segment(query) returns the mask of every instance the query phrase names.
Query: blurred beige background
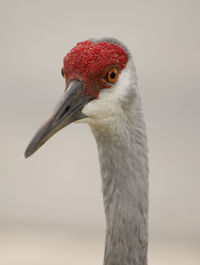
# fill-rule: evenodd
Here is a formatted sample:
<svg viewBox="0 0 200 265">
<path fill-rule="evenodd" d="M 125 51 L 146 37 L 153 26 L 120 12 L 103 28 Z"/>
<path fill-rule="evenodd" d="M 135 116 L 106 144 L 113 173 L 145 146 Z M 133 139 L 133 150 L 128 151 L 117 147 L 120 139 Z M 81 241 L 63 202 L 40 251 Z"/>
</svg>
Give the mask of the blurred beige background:
<svg viewBox="0 0 200 265">
<path fill-rule="evenodd" d="M 22 159 L 25 148 L 38 127 L 46 118 L 64 90 L 64 82 L 60 73 L 63 57 L 77 42 L 96 36 L 114 36 L 123 41 L 132 51 L 137 69 L 147 124 L 150 153 L 150 233 L 149 264 L 159 265 L 200 264 L 200 139 L 200 73 L 200 4 L 199 0 L 177 1 L 167 0 L 137 1 L 133 0 L 69 1 L 4 1 L 0 0 L 0 63 L 0 80 L 1 86 L 0 109 L 1 120 L 0 212 L 0 265 L 27 265 L 102 264 L 104 247 L 104 219 L 99 168 L 95 141 L 87 125 L 73 124 L 63 130 L 56 135 L 29 160 Z"/>
</svg>

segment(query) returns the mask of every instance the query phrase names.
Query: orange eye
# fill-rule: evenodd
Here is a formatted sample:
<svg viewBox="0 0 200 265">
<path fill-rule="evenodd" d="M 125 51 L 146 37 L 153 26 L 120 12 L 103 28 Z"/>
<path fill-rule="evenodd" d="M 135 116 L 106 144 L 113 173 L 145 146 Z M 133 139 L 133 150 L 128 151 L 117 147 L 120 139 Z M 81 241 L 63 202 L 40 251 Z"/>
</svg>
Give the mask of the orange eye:
<svg viewBox="0 0 200 265">
<path fill-rule="evenodd" d="M 65 73 L 64 68 L 62 68 L 61 71 L 62 76 L 66 79 L 67 78 L 66 71 Z"/>
<path fill-rule="evenodd" d="M 108 72 L 106 76 L 106 80 L 111 83 L 115 83 L 117 81 L 119 74 L 119 70 L 116 68 L 111 68 Z"/>
</svg>

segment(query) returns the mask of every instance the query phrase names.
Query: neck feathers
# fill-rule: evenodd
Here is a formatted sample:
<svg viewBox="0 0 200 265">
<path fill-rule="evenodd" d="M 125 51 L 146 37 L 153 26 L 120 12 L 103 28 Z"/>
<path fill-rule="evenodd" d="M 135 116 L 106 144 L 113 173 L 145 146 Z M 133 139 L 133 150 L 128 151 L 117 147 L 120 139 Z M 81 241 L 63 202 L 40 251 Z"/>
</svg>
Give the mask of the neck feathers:
<svg viewBox="0 0 200 265">
<path fill-rule="evenodd" d="M 148 175 L 147 154 L 146 131 L 141 108 L 129 108 L 116 117 L 112 117 L 112 122 L 99 125 L 95 125 L 91 126 L 97 142 L 101 167 L 102 183 L 106 221 L 106 241 L 104 265 L 147 265 L 147 255 L 148 229 L 147 225 L 148 217 Z"/>
</svg>

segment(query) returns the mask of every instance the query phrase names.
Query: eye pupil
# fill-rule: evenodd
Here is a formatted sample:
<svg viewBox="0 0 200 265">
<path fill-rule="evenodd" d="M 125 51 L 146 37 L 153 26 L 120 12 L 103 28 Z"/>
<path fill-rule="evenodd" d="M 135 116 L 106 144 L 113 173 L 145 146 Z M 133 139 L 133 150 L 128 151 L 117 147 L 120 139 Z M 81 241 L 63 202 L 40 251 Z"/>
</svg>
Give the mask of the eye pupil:
<svg viewBox="0 0 200 265">
<path fill-rule="evenodd" d="M 110 74 L 110 78 L 113 79 L 115 78 L 116 74 L 115 72 L 111 72 Z"/>
<path fill-rule="evenodd" d="M 66 79 L 67 76 L 66 73 L 62 67 L 61 72 L 62 76 Z"/>
</svg>

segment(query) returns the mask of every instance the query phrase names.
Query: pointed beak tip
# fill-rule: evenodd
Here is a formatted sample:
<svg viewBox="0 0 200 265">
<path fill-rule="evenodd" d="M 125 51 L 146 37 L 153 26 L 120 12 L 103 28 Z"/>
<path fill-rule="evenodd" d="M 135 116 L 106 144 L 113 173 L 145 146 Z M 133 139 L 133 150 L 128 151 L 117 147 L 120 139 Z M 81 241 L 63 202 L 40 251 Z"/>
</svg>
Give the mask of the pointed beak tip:
<svg viewBox="0 0 200 265">
<path fill-rule="evenodd" d="M 25 150 L 24 156 L 26 159 L 31 156 L 31 153 L 30 153 L 26 151 Z"/>
<path fill-rule="evenodd" d="M 29 144 L 24 153 L 24 155 L 25 159 L 30 158 L 28 157 L 32 156 L 35 151 L 35 149 L 34 151 L 31 147 L 30 149 L 30 144 Z"/>
</svg>

